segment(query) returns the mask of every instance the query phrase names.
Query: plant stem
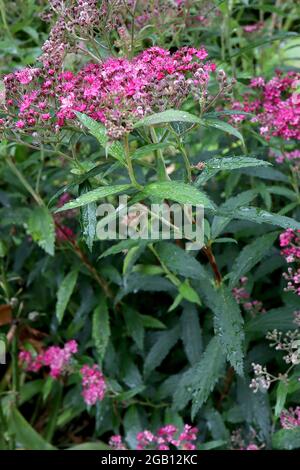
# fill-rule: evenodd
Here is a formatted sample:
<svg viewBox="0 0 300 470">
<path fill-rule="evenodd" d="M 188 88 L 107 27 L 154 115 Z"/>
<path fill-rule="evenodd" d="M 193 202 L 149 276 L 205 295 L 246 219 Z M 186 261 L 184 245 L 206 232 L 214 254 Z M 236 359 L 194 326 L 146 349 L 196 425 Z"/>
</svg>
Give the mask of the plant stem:
<svg viewBox="0 0 300 470">
<path fill-rule="evenodd" d="M 192 176 L 191 167 L 187 153 L 183 144 L 180 141 L 179 146 L 179 148 L 182 153 L 183 159 L 185 164 L 186 172 L 186 178 L 188 183 L 191 183 L 192 181 Z"/>
<path fill-rule="evenodd" d="M 222 282 L 222 276 L 217 265 L 217 263 L 213 253 L 210 245 L 208 245 L 201 249 L 203 250 L 203 251 L 206 255 L 214 273 L 216 283 L 219 287 Z"/>
<path fill-rule="evenodd" d="M 168 176 L 166 168 L 162 150 L 160 149 L 156 151 L 157 159 L 157 172 L 159 180 L 162 181 L 170 180 L 169 176 Z M 150 133 L 152 141 L 154 144 L 159 143 L 159 141 L 154 127 L 150 127 Z"/>
<path fill-rule="evenodd" d="M 11 170 L 13 171 L 19 180 L 31 195 L 35 201 L 36 201 L 39 206 L 44 206 L 44 203 L 40 196 L 36 193 L 32 187 L 23 175 L 18 169 L 12 160 L 8 157 L 6 157 L 6 161 Z"/>
<path fill-rule="evenodd" d="M 130 155 L 129 143 L 128 136 L 126 133 L 124 139 L 125 152 L 127 167 L 130 180 L 133 186 L 140 190 L 144 188 L 137 182 L 137 181 L 135 177 L 134 171 L 131 158 Z"/>
</svg>

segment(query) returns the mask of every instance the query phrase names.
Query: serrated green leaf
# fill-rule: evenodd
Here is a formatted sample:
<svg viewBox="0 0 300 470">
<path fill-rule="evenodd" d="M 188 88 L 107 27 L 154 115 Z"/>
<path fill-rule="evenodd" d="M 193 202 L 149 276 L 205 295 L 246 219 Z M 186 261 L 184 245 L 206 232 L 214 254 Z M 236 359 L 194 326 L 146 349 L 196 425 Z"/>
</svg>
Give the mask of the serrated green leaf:
<svg viewBox="0 0 300 470">
<path fill-rule="evenodd" d="M 261 259 L 267 255 L 269 250 L 273 245 L 278 236 L 278 232 L 273 232 L 264 235 L 256 239 L 251 243 L 243 248 L 233 265 L 232 270 L 229 276 L 230 280 L 229 285 L 231 289 L 238 283 L 241 278 L 248 273 L 255 265 L 261 261 Z"/>
<path fill-rule="evenodd" d="M 193 184 L 197 187 L 207 182 L 211 178 L 216 175 L 218 171 L 225 171 L 248 167 L 266 166 L 270 166 L 272 164 L 263 160 L 259 160 L 255 158 L 244 156 L 238 156 L 234 157 L 223 157 L 210 159 L 205 161 L 205 168 L 197 178 Z"/>
<path fill-rule="evenodd" d="M 294 322 L 293 308 L 289 306 L 285 307 L 282 307 L 275 309 L 270 310 L 259 316 L 250 320 L 245 327 L 246 334 L 255 333 L 255 335 L 264 336 L 269 331 L 275 329 L 282 331 L 286 331 L 297 328 L 297 326 Z"/>
<path fill-rule="evenodd" d="M 215 336 L 209 343 L 199 363 L 194 370 L 194 376 L 191 388 L 192 388 L 192 419 L 194 419 L 201 406 L 205 403 L 218 380 L 219 380 L 221 374 L 224 366 L 224 354 L 217 338 Z"/>
<path fill-rule="evenodd" d="M 178 325 L 170 330 L 158 333 L 158 339 L 151 348 L 146 357 L 144 365 L 144 369 L 145 375 L 149 375 L 156 367 L 158 367 L 168 354 L 172 348 L 177 342 L 179 338 L 180 330 Z"/>
<path fill-rule="evenodd" d="M 180 320 L 181 328 L 181 337 L 186 355 L 191 365 L 197 364 L 200 360 L 202 355 L 203 347 L 202 334 L 199 319 L 199 315 L 195 306 L 189 303 L 186 303 L 183 310 Z"/>
<path fill-rule="evenodd" d="M 164 124 L 174 122 L 182 122 L 194 124 L 201 124 L 202 122 L 200 118 L 189 113 L 184 111 L 170 109 L 165 111 L 148 116 L 137 122 L 134 126 L 134 128 L 138 128 L 144 126 L 151 126 L 160 124 Z"/>
<path fill-rule="evenodd" d="M 237 209 L 242 206 L 248 205 L 257 195 L 257 190 L 249 190 L 241 193 L 236 196 L 230 198 L 224 203 L 220 206 L 218 212 L 222 213 L 223 210 L 228 211 L 232 211 L 232 213 Z M 229 217 L 215 216 L 211 227 L 212 237 L 214 239 L 220 235 L 232 218 Z"/>
<path fill-rule="evenodd" d="M 169 199 L 183 204 L 187 204 L 203 206 L 208 209 L 215 210 L 215 205 L 208 197 L 205 193 L 201 192 L 195 187 L 191 185 L 178 181 L 163 181 L 159 182 L 152 183 L 144 187 L 143 194 L 146 196 L 158 197 L 164 199 Z"/>
<path fill-rule="evenodd" d="M 31 212 L 29 218 L 27 222 L 27 232 L 31 235 L 33 240 L 48 254 L 52 256 L 54 255 L 55 237 L 55 228 L 53 219 L 50 213 L 47 208 L 43 207 L 38 207 Z"/>
<path fill-rule="evenodd" d="M 88 128 L 90 132 L 99 142 L 105 149 L 107 153 L 121 162 L 124 163 L 125 159 L 125 151 L 121 143 L 117 141 L 110 143 L 107 135 L 106 130 L 104 125 L 85 115 L 79 112 L 76 112 L 77 117 L 84 126 Z"/>
<path fill-rule="evenodd" d="M 239 307 L 228 288 L 222 285 L 216 292 L 218 292 L 213 302 L 212 308 L 214 312 L 214 323 L 215 333 L 217 334 L 228 360 L 234 368 L 238 374 L 243 375 L 244 341 L 243 320 Z"/>
<path fill-rule="evenodd" d="M 97 206 L 95 202 L 85 205 L 81 209 L 81 216 L 82 234 L 90 251 L 92 251 L 94 241 L 96 233 L 97 217 L 96 213 L 97 209 Z M 89 182 L 84 182 L 79 187 L 79 192 L 80 196 L 87 193 L 91 190 L 91 186 Z"/>
<path fill-rule="evenodd" d="M 137 345 L 139 349 L 143 350 L 144 346 L 144 327 L 142 319 L 140 314 L 133 309 L 128 306 L 124 306 L 123 310 L 126 326 L 129 334 L 133 339 Z"/>
<path fill-rule="evenodd" d="M 289 217 L 283 216 L 266 211 L 258 208 L 252 207 L 241 207 L 233 212 L 222 210 L 220 210 L 220 216 L 222 212 L 234 219 L 247 220 L 260 224 L 263 223 L 269 224 L 287 229 L 288 228 L 295 230 L 300 230 L 300 223 L 293 219 Z"/>
<path fill-rule="evenodd" d="M 65 277 L 61 283 L 57 293 L 56 314 L 57 319 L 59 323 L 61 323 L 66 309 L 71 296 L 74 290 L 77 280 L 78 274 L 78 270 L 73 270 Z"/>
<path fill-rule="evenodd" d="M 56 213 L 71 209 L 77 208 L 97 201 L 102 198 L 120 193 L 127 190 L 131 188 L 131 184 L 122 184 L 124 185 L 107 186 L 98 188 L 88 192 L 84 194 L 69 202 L 62 207 L 55 211 Z"/>
<path fill-rule="evenodd" d="M 244 144 L 244 140 L 242 134 L 235 128 L 231 125 L 225 121 L 213 118 L 207 118 L 204 116 L 202 120 L 203 125 L 207 126 L 208 127 L 212 127 L 216 128 L 236 137 L 242 141 Z"/>
<path fill-rule="evenodd" d="M 186 251 L 179 247 L 173 243 L 169 243 L 165 241 L 155 244 L 155 248 L 160 258 L 165 265 L 174 273 L 188 278 L 195 279 L 206 279 L 210 277 L 204 267 L 192 256 Z"/>
<path fill-rule="evenodd" d="M 241 406 L 241 410 L 244 419 L 250 426 L 254 426 L 258 429 L 261 440 L 265 442 L 269 446 L 272 427 L 271 419 L 272 419 L 268 393 L 259 392 L 253 393 L 249 386 L 249 381 L 244 379 L 238 378 L 237 383 L 237 391 L 238 401 Z"/>
<path fill-rule="evenodd" d="M 99 365 L 100 364 L 101 366 L 107 349 L 111 333 L 110 326 L 109 312 L 105 298 L 101 297 L 99 304 L 93 311 L 92 324 L 92 335 L 97 352 Z"/>
<path fill-rule="evenodd" d="M 132 292 L 137 293 L 141 291 L 158 292 L 163 292 L 161 291 L 170 292 L 174 292 L 174 287 L 170 281 L 160 276 L 153 276 L 144 275 L 140 273 L 131 273 L 127 278 L 123 288 L 120 290 L 115 299 L 115 303 L 119 302 L 124 296 Z"/>
</svg>

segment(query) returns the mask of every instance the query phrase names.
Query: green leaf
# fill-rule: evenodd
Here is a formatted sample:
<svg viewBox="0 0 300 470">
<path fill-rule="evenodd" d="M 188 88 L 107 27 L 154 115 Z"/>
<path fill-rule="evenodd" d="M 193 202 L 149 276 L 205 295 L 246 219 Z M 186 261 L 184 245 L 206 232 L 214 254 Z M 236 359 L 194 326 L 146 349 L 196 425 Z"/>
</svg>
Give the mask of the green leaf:
<svg viewBox="0 0 300 470">
<path fill-rule="evenodd" d="M 143 193 L 147 196 L 153 196 L 158 197 L 164 199 L 169 199 L 183 204 L 200 205 L 204 206 L 205 208 L 215 210 L 215 205 L 208 197 L 205 193 L 201 192 L 194 186 L 177 181 L 162 181 L 149 184 L 143 189 Z"/>
<path fill-rule="evenodd" d="M 124 185 L 107 186 L 98 188 L 88 192 L 84 194 L 69 202 L 62 207 L 55 211 L 56 213 L 67 210 L 72 209 L 86 205 L 97 201 L 102 198 L 120 193 L 127 190 L 131 188 L 131 184 L 122 184 Z"/>
<path fill-rule="evenodd" d="M 224 355 L 218 340 L 215 336 L 209 343 L 198 365 L 194 369 L 194 375 L 191 387 L 193 396 L 192 405 L 192 419 L 194 419 L 198 411 L 204 403 L 205 403 L 223 371 L 224 365 Z"/>
<path fill-rule="evenodd" d="M 94 241 L 96 233 L 97 218 L 96 214 L 97 206 L 95 202 L 82 206 L 81 211 L 81 222 L 83 233 L 83 237 L 85 240 L 90 251 L 92 251 Z M 90 191 L 91 187 L 90 183 L 87 181 L 79 186 L 79 194 L 82 195 Z"/>
<path fill-rule="evenodd" d="M 149 144 L 135 150 L 132 156 L 132 159 L 139 159 L 149 155 L 157 151 L 157 150 L 161 150 L 166 148 L 172 146 L 173 144 L 169 142 L 161 142 L 159 143 Z"/>
<path fill-rule="evenodd" d="M 197 364 L 200 360 L 202 355 L 203 347 L 202 334 L 199 319 L 199 315 L 195 306 L 189 303 L 186 303 L 183 310 L 180 320 L 181 328 L 181 337 L 186 355 L 191 365 Z"/>
<path fill-rule="evenodd" d="M 269 400 L 269 395 L 266 393 L 258 391 L 257 393 L 253 393 L 249 386 L 249 380 L 238 378 L 237 383 L 237 397 L 244 420 L 251 426 L 254 426 L 259 432 L 258 437 L 269 446 L 272 428 L 272 415 Z"/>
<path fill-rule="evenodd" d="M 205 161 L 205 168 L 197 178 L 193 184 L 197 187 L 207 182 L 211 178 L 216 175 L 218 171 L 225 171 L 248 167 L 268 166 L 272 164 L 268 162 L 263 160 L 261 160 L 245 156 L 238 156 L 234 157 L 222 157 L 210 159 Z"/>
<path fill-rule="evenodd" d="M 124 296 L 132 292 L 136 294 L 141 291 L 156 292 L 170 292 L 174 291 L 174 287 L 171 282 L 164 278 L 160 276 L 152 276 L 144 275 L 140 273 L 131 273 L 126 279 L 124 286 L 119 292 L 115 299 L 115 303 L 119 302 Z"/>
<path fill-rule="evenodd" d="M 187 279 L 177 287 L 182 298 L 188 300 L 189 302 L 201 305 L 201 302 L 198 294 L 190 285 L 188 279 Z"/>
<path fill-rule="evenodd" d="M 9 423 L 11 432 L 15 434 L 17 442 L 27 450 L 54 450 L 56 449 L 42 438 L 42 437 L 25 419 L 14 406 L 11 411 Z"/>
<path fill-rule="evenodd" d="M 88 128 L 90 132 L 99 142 L 105 149 L 107 153 L 121 162 L 124 163 L 125 159 L 125 151 L 122 145 L 119 141 L 115 141 L 112 143 L 110 143 L 104 125 L 83 114 L 79 112 L 76 112 L 77 117 L 84 126 Z"/>
<path fill-rule="evenodd" d="M 275 417 L 279 417 L 281 413 L 284 408 L 286 400 L 288 393 L 288 384 L 283 381 L 280 381 L 277 386 L 276 393 Z"/>
<path fill-rule="evenodd" d="M 205 118 L 205 116 L 204 116 L 202 121 L 203 125 L 204 125 L 208 127 L 212 127 L 216 128 L 236 137 L 241 140 L 244 145 L 244 140 L 242 134 L 235 128 L 231 125 L 224 121 L 217 119 L 209 118 Z"/>
<path fill-rule="evenodd" d="M 31 212 L 27 224 L 27 232 L 31 235 L 33 240 L 48 254 L 52 256 L 54 255 L 55 237 L 55 230 L 53 218 L 47 208 L 43 207 L 38 207 Z"/>
<path fill-rule="evenodd" d="M 214 325 L 215 333 L 218 337 L 223 349 L 223 353 L 239 375 L 243 375 L 244 339 L 244 331 L 243 326 L 244 322 L 240 310 L 240 308 L 233 297 L 231 292 L 225 285 L 215 288 L 206 282 L 207 283 L 200 283 L 198 288 L 207 305 L 214 313 Z"/>
<path fill-rule="evenodd" d="M 231 213 L 228 211 L 229 216 L 234 219 L 248 220 L 259 224 L 264 223 L 273 225 L 281 227 L 285 229 L 290 228 L 294 230 L 300 230 L 300 223 L 293 219 L 288 217 L 268 212 L 264 210 L 258 208 L 252 207 L 242 207 Z M 224 210 L 219 212 L 225 212 Z"/>
<path fill-rule="evenodd" d="M 197 448 L 198 450 L 207 451 L 212 450 L 217 448 L 222 447 L 227 444 L 227 441 L 223 440 L 214 440 L 203 444 L 200 444 Z"/>
<path fill-rule="evenodd" d="M 128 274 L 131 270 L 134 265 L 138 260 L 142 254 L 145 250 L 147 244 L 147 240 L 141 240 L 138 246 L 134 246 L 129 249 L 124 259 L 123 268 L 123 274 Z"/>
<path fill-rule="evenodd" d="M 137 239 L 126 239 L 128 240 L 123 240 L 113 245 L 102 253 L 99 258 L 100 259 L 106 257 L 110 255 L 118 254 L 128 250 L 133 247 L 138 246 L 141 242 L 141 240 Z"/>
<path fill-rule="evenodd" d="M 125 305 L 123 309 L 125 320 L 126 326 L 129 334 L 133 339 L 137 345 L 139 349 L 143 350 L 144 346 L 144 327 L 142 319 L 140 314 L 133 309 Z"/>
<path fill-rule="evenodd" d="M 178 325 L 170 330 L 158 333 L 158 339 L 151 348 L 146 357 L 144 365 L 144 369 L 145 375 L 149 375 L 155 368 L 159 366 L 168 354 L 172 348 L 177 342 L 179 338 L 180 330 Z"/>
<path fill-rule="evenodd" d="M 165 329 L 166 327 L 166 325 L 156 318 L 149 315 L 140 314 L 140 316 L 142 323 L 145 328 L 158 329 Z"/>
<path fill-rule="evenodd" d="M 258 263 L 268 254 L 268 252 L 273 245 L 278 236 L 278 232 L 272 232 L 259 237 L 251 243 L 243 248 L 239 255 L 235 261 L 231 272 L 229 276 L 230 280 L 230 284 L 229 285 L 231 289 L 238 283 L 241 278 L 245 275 Z"/>
<path fill-rule="evenodd" d="M 203 266 L 192 256 L 186 251 L 181 248 L 174 243 L 169 243 L 165 241 L 155 244 L 155 248 L 161 261 L 166 265 L 168 269 L 174 273 L 188 278 L 195 279 L 205 279 L 209 278 L 209 275 Z"/>
<path fill-rule="evenodd" d="M 293 429 L 282 429 L 274 433 L 272 437 L 272 445 L 274 449 L 287 450 L 291 450 L 300 448 L 300 427 L 297 427 Z"/>
<path fill-rule="evenodd" d="M 124 428 L 126 437 L 126 441 L 131 449 L 136 449 L 137 443 L 136 437 L 139 432 L 142 431 L 142 425 L 140 416 L 137 407 L 133 405 L 128 408 L 124 416 L 123 423 Z"/>
<path fill-rule="evenodd" d="M 138 128 L 144 126 L 151 126 L 160 124 L 164 124 L 174 122 L 182 122 L 194 124 L 201 124 L 202 120 L 198 117 L 194 115 L 184 111 L 170 109 L 165 111 L 148 116 L 137 122 L 134 126 L 134 128 Z"/>
<path fill-rule="evenodd" d="M 224 212 L 227 211 L 234 213 L 235 210 L 242 206 L 249 204 L 257 195 L 257 190 L 249 190 L 241 193 L 236 196 L 230 198 L 224 203 L 220 206 L 218 212 L 221 214 L 224 208 Z M 214 239 L 220 235 L 232 218 L 230 217 L 215 216 L 211 227 L 212 237 Z"/>
<path fill-rule="evenodd" d="M 246 325 L 245 330 L 247 334 L 255 333 L 255 336 L 265 336 L 266 333 L 271 330 L 276 329 L 283 331 L 287 331 L 296 328 L 297 326 L 294 322 L 293 308 L 289 306 L 286 307 L 282 307 L 275 309 L 270 310 L 263 314 L 257 317 L 250 320 Z"/>
<path fill-rule="evenodd" d="M 78 270 L 74 270 L 67 274 L 67 276 L 63 280 L 59 287 L 57 294 L 56 313 L 57 318 L 59 323 L 61 323 L 66 309 L 71 296 L 74 290 L 77 280 L 78 274 Z"/>
<path fill-rule="evenodd" d="M 109 317 L 109 313 L 106 301 L 104 297 L 101 297 L 99 304 L 93 311 L 92 324 L 92 336 L 94 341 L 98 356 L 98 361 L 100 365 L 102 364 L 107 348 L 111 334 Z"/>
</svg>

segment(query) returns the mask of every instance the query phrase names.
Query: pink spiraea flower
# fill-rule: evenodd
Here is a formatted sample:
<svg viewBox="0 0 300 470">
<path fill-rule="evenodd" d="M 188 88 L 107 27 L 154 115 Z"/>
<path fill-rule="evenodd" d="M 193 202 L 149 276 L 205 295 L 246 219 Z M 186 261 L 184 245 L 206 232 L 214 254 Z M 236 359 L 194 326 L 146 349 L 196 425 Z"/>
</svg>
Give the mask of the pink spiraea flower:
<svg viewBox="0 0 300 470">
<path fill-rule="evenodd" d="M 51 346 L 35 356 L 31 352 L 24 350 L 19 352 L 19 359 L 23 366 L 26 371 L 31 372 L 38 372 L 41 368 L 45 366 L 49 367 L 50 371 L 50 376 L 56 379 L 68 372 L 72 357 L 76 353 L 78 349 L 77 342 L 74 340 L 70 340 L 65 344 L 63 348 L 56 346 Z"/>
<path fill-rule="evenodd" d="M 281 414 L 280 415 L 280 421 L 282 428 L 287 429 L 293 429 L 300 426 L 300 407 L 296 407 L 295 409 L 291 408 L 288 409 L 290 410 L 283 410 Z"/>
<path fill-rule="evenodd" d="M 105 379 L 102 373 L 97 365 L 94 365 L 91 367 L 85 364 L 80 371 L 82 378 L 82 386 L 83 388 L 82 395 L 86 404 L 90 406 L 94 405 L 98 402 L 103 400 L 107 388 Z"/>
<path fill-rule="evenodd" d="M 286 291 L 290 291 L 300 295 L 300 268 L 296 267 L 300 265 L 300 230 L 295 231 L 291 229 L 288 229 L 280 235 L 280 239 L 281 255 L 285 257 L 287 263 L 292 264 L 292 266 L 289 266 L 287 272 L 283 274 L 284 279 L 287 280 L 287 285 L 285 289 Z"/>
<path fill-rule="evenodd" d="M 42 129 L 57 131 L 69 121 L 76 121 L 76 111 L 82 112 L 105 125 L 110 139 L 119 139 L 127 132 L 131 131 L 135 122 L 147 115 L 173 107 L 178 108 L 189 95 L 193 95 L 198 99 L 206 100 L 208 93 L 207 89 L 211 73 L 215 71 L 215 64 L 208 62 L 204 63 L 208 52 L 203 48 L 184 47 L 173 53 L 158 47 L 153 47 L 144 51 L 131 60 L 124 58 L 110 58 L 102 63 L 92 63 L 85 65 L 77 74 L 69 71 L 52 73 L 52 69 L 43 68 L 36 79 L 29 83 L 29 90 L 19 90 L 19 80 L 16 74 L 7 75 L 4 80 L 6 88 L 6 109 L 15 116 L 18 123 L 22 122 L 22 127 L 12 120 L 6 125 L 18 128 L 24 132 L 32 132 L 36 126 L 42 123 Z"/>
<path fill-rule="evenodd" d="M 179 431 L 177 427 L 169 423 L 168 425 L 161 427 L 156 433 L 146 430 L 139 432 L 136 437 L 137 441 L 137 450 L 148 450 L 152 449 L 157 450 L 169 450 L 174 447 L 179 450 L 196 450 L 195 441 L 197 440 L 198 428 L 186 424 L 181 432 Z M 112 436 L 109 442 L 110 446 L 117 450 L 126 449 L 124 444 L 120 435 Z"/>
<path fill-rule="evenodd" d="M 276 75 L 271 80 L 267 82 L 261 77 L 256 77 L 251 80 L 250 85 L 250 89 L 255 89 L 254 95 L 249 92 L 243 95 L 242 101 L 235 101 L 232 108 L 238 110 L 255 114 L 251 121 L 259 124 L 261 134 L 267 141 L 272 137 L 280 137 L 286 141 L 295 140 L 300 140 L 300 94 L 298 90 L 300 79 L 300 74 L 297 72 L 289 72 L 284 75 L 282 72 L 278 71 Z M 233 122 L 240 122 L 248 118 L 245 116 L 237 115 L 232 117 Z M 257 93 L 259 93 L 259 97 L 257 99 Z"/>
</svg>

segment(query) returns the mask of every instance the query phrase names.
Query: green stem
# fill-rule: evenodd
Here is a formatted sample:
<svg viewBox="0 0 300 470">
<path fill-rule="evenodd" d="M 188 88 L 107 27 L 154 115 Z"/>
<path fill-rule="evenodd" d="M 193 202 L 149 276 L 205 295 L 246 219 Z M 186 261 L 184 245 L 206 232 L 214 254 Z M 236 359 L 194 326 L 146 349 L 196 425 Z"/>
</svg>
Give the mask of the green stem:
<svg viewBox="0 0 300 470">
<path fill-rule="evenodd" d="M 184 146 L 183 146 L 181 142 L 179 144 L 179 148 L 182 153 L 183 159 L 185 164 L 186 172 L 186 176 L 187 182 L 191 183 L 192 181 L 192 174 L 191 167 L 187 153 Z"/>
<path fill-rule="evenodd" d="M 166 168 L 162 150 L 160 149 L 156 151 L 157 159 L 157 171 L 158 177 L 160 181 L 165 181 L 170 180 L 169 176 L 168 176 Z M 152 141 L 154 144 L 159 143 L 159 141 L 154 127 L 150 127 L 150 132 Z"/>
<path fill-rule="evenodd" d="M 40 196 L 37 194 L 30 184 L 23 175 L 18 169 L 12 160 L 8 157 L 6 157 L 6 161 L 8 165 L 13 172 L 17 177 L 19 180 L 31 195 L 35 201 L 36 201 L 39 206 L 44 206 L 44 203 Z"/>
<path fill-rule="evenodd" d="M 134 171 L 131 158 L 130 155 L 129 143 L 128 136 L 129 135 L 125 134 L 124 141 L 125 150 L 125 154 L 128 172 L 131 182 L 136 188 L 140 190 L 144 188 L 137 182 L 137 181 L 135 177 Z"/>
</svg>

